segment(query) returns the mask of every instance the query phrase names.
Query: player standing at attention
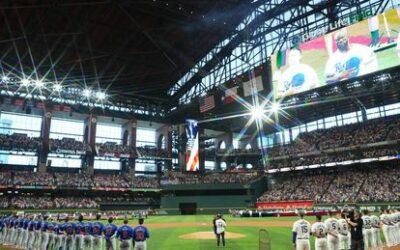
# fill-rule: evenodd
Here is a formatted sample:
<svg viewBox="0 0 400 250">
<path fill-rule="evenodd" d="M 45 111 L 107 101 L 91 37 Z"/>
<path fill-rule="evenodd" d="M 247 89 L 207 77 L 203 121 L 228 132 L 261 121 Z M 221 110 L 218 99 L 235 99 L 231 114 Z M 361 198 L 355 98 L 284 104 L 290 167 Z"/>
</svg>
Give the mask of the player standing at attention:
<svg viewBox="0 0 400 250">
<path fill-rule="evenodd" d="M 316 237 L 315 244 L 315 250 L 328 250 L 327 237 L 327 228 L 325 224 L 321 221 L 322 219 L 321 215 L 316 215 L 316 222 L 312 225 L 311 230 L 312 234 Z"/>
<path fill-rule="evenodd" d="M 329 218 L 325 220 L 325 224 L 328 233 L 327 238 L 328 249 L 333 250 L 339 249 L 338 248 L 338 221 L 337 219 L 333 217 L 334 213 L 330 211 L 327 213 L 329 214 Z"/>
<path fill-rule="evenodd" d="M 113 224 L 113 219 L 111 216 L 108 220 L 108 224 L 105 226 L 103 231 L 105 240 L 106 242 L 106 250 L 116 250 L 116 239 L 115 241 L 116 232 L 118 228 L 117 226 Z"/>
<path fill-rule="evenodd" d="M 50 221 L 48 223 L 48 244 L 46 249 L 54 249 L 55 234 L 54 229 L 55 231 L 55 225 L 52 220 L 51 218 Z"/>
<path fill-rule="evenodd" d="M 378 249 L 382 247 L 382 243 L 380 237 L 380 220 L 378 216 L 374 215 L 370 215 L 371 223 L 372 227 L 371 232 L 372 230 L 371 239 L 371 247 L 374 249 Z"/>
<path fill-rule="evenodd" d="M 118 228 L 116 237 L 119 238 L 120 242 L 120 250 L 130 250 L 131 246 L 131 240 L 133 237 L 133 229 L 128 225 L 128 221 L 126 218 L 123 223 L 124 223 L 124 225 Z"/>
<path fill-rule="evenodd" d="M 35 235 L 34 248 L 36 249 L 40 248 L 41 244 L 41 229 L 40 231 L 42 223 L 41 219 L 41 215 L 38 216 L 38 221 L 35 222 L 35 226 L 34 229 Z"/>
<path fill-rule="evenodd" d="M 65 243 L 65 250 L 69 250 L 73 249 L 74 243 L 74 239 L 75 227 L 76 227 L 75 223 L 69 222 L 69 218 L 68 215 L 65 219 L 64 228 L 65 237 L 64 235 Z"/>
<path fill-rule="evenodd" d="M 0 217 L 0 244 L 3 244 L 3 236 L 4 222 L 4 218 L 2 217 Z"/>
<path fill-rule="evenodd" d="M 217 219 L 215 222 L 216 229 L 217 241 L 217 246 L 220 246 L 221 238 L 222 240 L 222 245 L 225 246 L 225 236 L 226 226 L 226 221 L 223 219 L 221 214 L 219 214 L 217 215 Z"/>
<path fill-rule="evenodd" d="M 353 217 L 352 215 L 351 218 L 347 218 L 347 221 L 350 226 L 351 230 L 351 249 L 354 250 L 364 250 L 364 243 L 362 230 L 363 228 L 363 221 L 361 218 L 361 214 L 359 211 L 355 210 L 353 213 Z"/>
<path fill-rule="evenodd" d="M 150 236 L 148 230 L 144 225 L 143 227 L 144 220 L 143 218 L 139 218 L 138 223 L 140 224 L 133 229 L 133 233 L 134 249 L 137 250 L 146 250 L 147 248 L 147 244 L 146 242 L 147 240 Z"/>
<path fill-rule="evenodd" d="M 293 246 L 294 246 L 296 250 L 310 250 L 310 240 L 309 242 L 311 231 L 311 224 L 303 218 L 305 213 L 304 211 L 299 211 L 300 220 L 297 220 L 293 225 L 293 230 L 292 228 L 293 236 L 292 240 L 293 242 Z"/>
<path fill-rule="evenodd" d="M 60 223 L 60 221 L 57 223 L 55 223 L 54 230 L 54 248 L 57 249 L 63 249 L 63 241 L 64 243 L 63 237 L 64 239 L 63 232 L 63 224 Z"/>
<path fill-rule="evenodd" d="M 29 222 L 28 225 L 27 230 L 28 228 L 28 233 L 27 248 L 29 249 L 33 249 L 35 239 L 34 226 L 35 228 L 34 215 Z"/>
<path fill-rule="evenodd" d="M 368 210 L 364 210 L 364 215 L 362 216 L 363 224 L 363 229 L 364 245 L 366 249 L 369 249 L 370 246 L 372 246 L 372 223 L 371 219 L 369 215 L 369 211 Z"/>
<path fill-rule="evenodd" d="M 44 216 L 43 219 L 40 230 L 41 232 L 41 242 L 40 249 L 46 250 L 47 245 L 48 245 L 49 238 L 48 231 L 47 233 L 48 227 L 47 216 Z"/>
<path fill-rule="evenodd" d="M 93 235 L 92 242 L 93 245 L 91 249 L 102 249 L 102 235 L 104 228 L 104 227 L 103 223 L 100 222 L 101 216 L 102 215 L 98 214 L 96 216 L 96 222 L 93 223 L 92 232 L 92 237 Z"/>
<path fill-rule="evenodd" d="M 338 239 L 339 245 L 337 249 L 342 250 L 346 250 L 350 249 L 351 238 L 350 235 L 349 228 L 348 224 L 346 220 L 346 214 L 342 212 L 341 215 L 341 219 L 338 220 Z"/>
<path fill-rule="evenodd" d="M 87 221 L 89 222 L 84 223 L 83 240 L 84 245 L 83 248 L 84 249 L 90 248 L 92 245 L 92 230 L 93 226 L 91 222 Z"/>
<path fill-rule="evenodd" d="M 75 232 L 75 241 L 74 239 L 75 249 L 79 250 L 84 249 L 84 240 L 85 224 L 83 221 L 83 216 L 81 213 L 78 217 L 78 223 L 76 223 Z"/>
</svg>

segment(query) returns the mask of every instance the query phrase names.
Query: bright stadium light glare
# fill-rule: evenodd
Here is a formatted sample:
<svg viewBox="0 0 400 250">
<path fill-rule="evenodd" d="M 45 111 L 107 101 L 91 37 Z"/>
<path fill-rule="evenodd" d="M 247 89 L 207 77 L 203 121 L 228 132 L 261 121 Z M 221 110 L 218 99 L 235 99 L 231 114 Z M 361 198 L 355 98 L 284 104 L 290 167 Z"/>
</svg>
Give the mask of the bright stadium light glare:
<svg viewBox="0 0 400 250">
<path fill-rule="evenodd" d="M 25 78 L 21 80 L 22 87 L 23 86 L 27 86 L 25 87 L 29 86 L 30 82 L 30 80 Z"/>
<path fill-rule="evenodd" d="M 271 106 L 271 110 L 273 113 L 277 113 L 280 109 L 280 104 L 276 102 L 275 102 L 274 103 L 273 102 Z"/>
<path fill-rule="evenodd" d="M 41 80 L 36 80 L 35 82 L 35 86 L 40 89 L 40 88 L 44 87 L 44 82 Z"/>
<path fill-rule="evenodd" d="M 91 90 L 89 89 L 84 89 L 82 93 L 83 96 L 87 98 L 89 98 L 91 95 Z"/>
<path fill-rule="evenodd" d="M 264 110 L 262 106 L 255 106 L 251 108 L 251 114 L 252 118 L 258 120 L 256 119 L 260 119 L 263 116 L 264 112 Z"/>
<path fill-rule="evenodd" d="M 3 82 L 7 82 L 11 79 L 9 77 L 4 75 L 5 76 L 1 76 L 3 77 L 1 78 Z"/>
<path fill-rule="evenodd" d="M 53 85 L 53 87 L 54 91 L 59 92 L 61 92 L 62 88 L 62 85 L 57 83 L 58 84 Z"/>
<path fill-rule="evenodd" d="M 97 92 L 96 93 L 96 98 L 100 101 L 102 101 L 106 99 L 106 94 L 104 92 L 100 91 L 99 91 Z"/>
</svg>

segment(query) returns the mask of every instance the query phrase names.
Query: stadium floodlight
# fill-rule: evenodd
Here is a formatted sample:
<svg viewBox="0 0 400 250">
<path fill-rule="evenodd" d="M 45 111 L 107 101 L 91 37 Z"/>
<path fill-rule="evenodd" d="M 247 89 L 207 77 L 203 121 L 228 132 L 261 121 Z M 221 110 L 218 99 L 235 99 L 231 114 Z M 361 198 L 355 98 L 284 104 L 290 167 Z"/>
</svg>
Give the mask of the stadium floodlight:
<svg viewBox="0 0 400 250">
<path fill-rule="evenodd" d="M 273 113 L 277 113 L 280 109 L 280 104 L 277 102 L 275 102 L 271 104 L 271 110 Z"/>
<path fill-rule="evenodd" d="M 35 86 L 40 89 L 40 88 L 44 87 L 44 82 L 41 80 L 36 80 L 35 82 Z"/>
<path fill-rule="evenodd" d="M 87 98 L 89 98 L 91 95 L 91 90 L 89 89 L 84 89 L 82 93 L 83 96 Z"/>
<path fill-rule="evenodd" d="M 7 82 L 11 79 L 9 77 L 4 75 L 5 76 L 2 76 L 1 80 L 2 78 L 2 82 Z"/>
<path fill-rule="evenodd" d="M 57 83 L 58 84 L 54 84 L 53 86 L 53 90 L 57 92 L 61 92 L 62 90 L 62 85 Z"/>
<path fill-rule="evenodd" d="M 262 118 L 262 117 L 264 113 L 264 111 L 263 106 L 254 106 L 251 108 L 251 112 L 252 118 L 256 120 Z"/>
<path fill-rule="evenodd" d="M 106 99 L 106 95 L 105 92 L 99 91 L 97 92 L 96 93 L 96 98 L 100 101 L 102 101 Z"/>
<path fill-rule="evenodd" d="M 25 78 L 21 80 L 21 81 L 22 86 L 26 86 L 25 87 L 29 86 L 30 82 L 30 80 Z"/>
</svg>

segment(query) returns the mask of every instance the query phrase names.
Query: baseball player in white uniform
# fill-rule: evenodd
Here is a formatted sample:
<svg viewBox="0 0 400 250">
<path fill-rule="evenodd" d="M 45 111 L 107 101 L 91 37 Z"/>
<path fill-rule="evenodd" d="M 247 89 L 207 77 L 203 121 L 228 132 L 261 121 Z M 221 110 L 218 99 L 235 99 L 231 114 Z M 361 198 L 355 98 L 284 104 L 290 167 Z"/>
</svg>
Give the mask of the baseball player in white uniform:
<svg viewBox="0 0 400 250">
<path fill-rule="evenodd" d="M 346 214 L 344 213 L 341 214 L 341 219 L 338 220 L 338 237 L 339 247 L 336 249 L 343 250 L 349 250 L 351 246 L 351 237 L 350 233 L 349 226 L 346 219 Z"/>
<path fill-rule="evenodd" d="M 317 215 L 316 217 L 316 221 L 312 226 L 311 230 L 312 234 L 316 237 L 315 242 L 315 250 L 328 250 L 327 235 L 328 230 L 327 229 L 326 225 L 321 220 L 321 215 Z"/>
<path fill-rule="evenodd" d="M 328 232 L 327 239 L 328 249 L 330 250 L 334 250 L 338 249 L 339 240 L 338 239 L 338 233 L 339 235 L 338 228 L 338 221 L 337 219 L 333 217 L 333 213 L 331 212 L 329 212 L 329 218 L 325 220 L 325 225 L 327 229 L 327 234 Z"/>
<path fill-rule="evenodd" d="M 301 59 L 302 57 L 300 49 L 291 49 L 288 54 L 288 63 L 289 67 L 282 73 L 278 70 L 274 75 L 274 81 L 278 81 L 278 95 L 283 96 L 294 94 L 306 91 L 320 86 L 320 82 L 316 73 L 314 69 L 308 65 L 301 63 Z"/>
<path fill-rule="evenodd" d="M 346 28 L 340 30 L 334 34 L 334 38 L 337 46 L 337 50 L 331 54 L 326 65 L 325 70 L 326 82 L 329 84 L 359 76 L 374 72 L 378 70 L 378 63 L 376 55 L 374 51 L 370 47 L 360 44 L 355 44 L 357 43 L 350 44 L 349 41 Z"/>
<path fill-rule="evenodd" d="M 293 230 L 292 228 L 293 236 L 292 241 L 294 246 L 296 250 L 310 250 L 310 244 L 311 224 L 303 218 L 305 213 L 306 212 L 302 211 L 300 213 L 299 211 L 300 219 L 296 221 L 293 225 Z"/>
<path fill-rule="evenodd" d="M 380 220 L 378 216 L 374 215 L 370 215 L 370 216 L 372 227 L 371 232 L 372 230 L 371 241 L 371 245 L 373 249 L 377 249 L 381 247 L 382 245 L 382 243 L 380 237 Z"/>
<path fill-rule="evenodd" d="M 400 221 L 398 220 L 400 219 L 398 214 L 396 210 L 392 210 L 391 213 L 391 217 L 393 226 L 392 227 L 393 241 L 394 245 L 398 245 L 400 242 L 399 225 Z"/>
<path fill-rule="evenodd" d="M 388 210 L 382 209 L 381 212 L 380 218 L 382 225 L 382 229 L 386 244 L 389 247 L 394 246 L 394 243 L 392 237 L 391 228 L 390 228 L 392 224 L 390 216 Z"/>
<path fill-rule="evenodd" d="M 371 219 L 369 215 L 369 211 L 368 210 L 364 210 L 364 215 L 361 217 L 363 221 L 363 231 L 364 243 L 365 249 L 370 249 L 368 248 L 373 245 L 371 243 L 372 237 L 372 223 Z"/>
</svg>

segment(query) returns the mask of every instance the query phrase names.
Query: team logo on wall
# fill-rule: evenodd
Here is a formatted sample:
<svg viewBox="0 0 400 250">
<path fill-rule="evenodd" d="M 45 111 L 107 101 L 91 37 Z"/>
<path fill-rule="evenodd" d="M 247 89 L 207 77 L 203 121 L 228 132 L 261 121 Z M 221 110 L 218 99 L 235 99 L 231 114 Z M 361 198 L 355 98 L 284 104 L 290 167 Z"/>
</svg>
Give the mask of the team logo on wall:
<svg viewBox="0 0 400 250">
<path fill-rule="evenodd" d="M 186 128 L 185 126 L 187 140 L 185 157 L 186 169 L 188 171 L 197 171 L 199 168 L 199 139 L 198 126 L 198 122 L 195 120 L 188 120 L 190 119 L 186 120 Z"/>
</svg>

